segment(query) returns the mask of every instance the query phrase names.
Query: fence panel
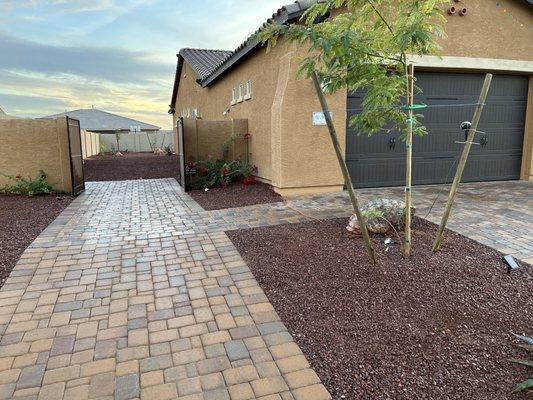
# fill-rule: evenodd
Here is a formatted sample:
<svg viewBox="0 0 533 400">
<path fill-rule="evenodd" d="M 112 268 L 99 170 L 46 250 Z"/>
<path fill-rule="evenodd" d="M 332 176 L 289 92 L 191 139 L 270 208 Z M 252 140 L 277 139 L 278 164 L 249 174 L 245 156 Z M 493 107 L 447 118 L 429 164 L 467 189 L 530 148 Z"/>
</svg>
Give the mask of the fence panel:
<svg viewBox="0 0 533 400">
<path fill-rule="evenodd" d="M 84 159 L 96 155 L 100 153 L 100 135 L 97 133 L 85 131 L 82 130 L 81 132 L 82 150 Z"/>
<path fill-rule="evenodd" d="M 164 149 L 164 147 L 171 145 L 174 147 L 173 142 L 173 134 L 172 130 L 167 132 L 161 132 L 149 133 L 145 132 L 137 133 L 123 133 L 119 134 L 119 144 L 117 147 L 117 139 L 115 134 L 100 134 L 100 141 L 111 151 L 117 151 L 120 146 L 120 151 L 139 152 L 152 152 L 154 149 L 159 148 Z"/>
</svg>

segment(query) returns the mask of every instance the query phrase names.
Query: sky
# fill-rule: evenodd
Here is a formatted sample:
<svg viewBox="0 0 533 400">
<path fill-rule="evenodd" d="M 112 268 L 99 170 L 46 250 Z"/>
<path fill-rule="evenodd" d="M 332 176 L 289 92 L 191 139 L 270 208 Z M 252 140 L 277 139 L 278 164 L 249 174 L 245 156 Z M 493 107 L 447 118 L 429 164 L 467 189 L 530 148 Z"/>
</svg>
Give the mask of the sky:
<svg viewBox="0 0 533 400">
<path fill-rule="evenodd" d="M 0 0 L 0 106 L 6 113 L 21 117 L 40 117 L 75 109 L 92 107 L 157 125 L 170 130 L 173 122 L 167 112 L 170 101 L 176 66 L 176 53 L 184 47 L 233 50 L 281 6 L 293 0 Z"/>
</svg>

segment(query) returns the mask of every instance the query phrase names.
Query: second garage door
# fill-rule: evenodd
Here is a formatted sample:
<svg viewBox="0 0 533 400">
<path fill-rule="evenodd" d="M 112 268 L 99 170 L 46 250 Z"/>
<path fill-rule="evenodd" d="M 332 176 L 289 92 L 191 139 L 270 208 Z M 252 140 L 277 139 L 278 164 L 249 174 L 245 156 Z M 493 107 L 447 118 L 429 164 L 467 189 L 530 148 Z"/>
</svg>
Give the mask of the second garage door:
<svg viewBox="0 0 533 400">
<path fill-rule="evenodd" d="M 424 115 L 423 123 L 428 129 L 429 134 L 424 137 L 415 137 L 413 145 L 413 184 L 442 183 L 452 178 L 455 168 L 451 168 L 464 146 L 458 142 L 464 141 L 464 134 L 460 129 L 460 122 L 472 119 L 474 106 L 464 106 L 450 107 L 450 104 L 476 103 L 485 76 L 476 74 L 438 73 L 421 72 L 416 74 L 417 84 L 423 89 L 423 94 L 415 97 L 415 102 L 443 106 L 424 109 L 420 113 Z M 517 76 L 495 75 L 478 129 L 484 132 L 477 134 L 475 142 L 481 144 L 473 146 L 463 177 L 464 182 L 519 179 L 526 112 L 528 83 L 527 77 Z M 347 128 L 346 159 L 355 187 L 370 187 L 403 185 L 405 181 L 405 143 L 399 139 L 399 131 L 388 134 L 377 134 L 370 137 L 358 135 L 356 130 Z M 358 93 L 350 93 L 347 101 L 348 119 L 361 108 L 362 95 Z"/>
</svg>

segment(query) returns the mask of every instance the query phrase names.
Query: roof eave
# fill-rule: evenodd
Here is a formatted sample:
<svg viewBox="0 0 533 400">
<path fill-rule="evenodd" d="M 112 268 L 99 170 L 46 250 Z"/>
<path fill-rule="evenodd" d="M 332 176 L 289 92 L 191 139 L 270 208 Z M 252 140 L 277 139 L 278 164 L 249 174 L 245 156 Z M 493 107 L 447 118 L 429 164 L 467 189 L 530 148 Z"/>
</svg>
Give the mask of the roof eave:
<svg viewBox="0 0 533 400">
<path fill-rule="evenodd" d="M 184 59 L 180 54 L 177 54 L 177 65 L 173 90 L 170 107 L 174 107 L 176 102 L 179 86 Z M 175 109 L 174 112 L 175 114 Z"/>
<path fill-rule="evenodd" d="M 234 65 L 243 59 L 252 51 L 262 44 L 259 39 L 250 39 L 246 44 L 238 49 L 235 53 L 227 62 L 222 64 L 219 68 L 215 69 L 211 74 L 200 81 L 200 85 L 203 87 L 208 87 L 218 79 Z M 306 10 L 306 8 L 302 8 L 292 12 L 289 11 L 287 7 L 283 7 L 266 22 L 263 26 L 270 23 L 284 24 L 292 22 L 300 18 Z M 254 34 L 258 33 L 261 28 L 259 28 Z"/>
<path fill-rule="evenodd" d="M 236 52 L 234 56 L 230 58 L 228 62 L 222 65 L 210 75 L 203 79 L 198 79 L 197 82 L 204 88 L 209 86 L 220 77 L 233 66 L 249 54 L 253 50 L 257 47 L 261 45 L 260 40 L 252 40 L 243 47 Z"/>
</svg>

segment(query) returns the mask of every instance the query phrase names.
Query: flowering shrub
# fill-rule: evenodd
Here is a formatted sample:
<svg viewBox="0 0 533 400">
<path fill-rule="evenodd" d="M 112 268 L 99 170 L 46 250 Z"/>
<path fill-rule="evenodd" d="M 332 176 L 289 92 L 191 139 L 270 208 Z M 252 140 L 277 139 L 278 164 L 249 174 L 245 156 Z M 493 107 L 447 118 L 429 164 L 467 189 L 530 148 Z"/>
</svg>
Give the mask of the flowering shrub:
<svg viewBox="0 0 533 400">
<path fill-rule="evenodd" d="M 36 178 L 24 178 L 20 175 L 15 176 L 5 175 L 13 183 L 0 186 L 0 194 L 32 196 L 42 194 L 49 194 L 53 195 L 62 192 L 55 188 L 46 181 L 46 174 L 40 169 Z"/>
<path fill-rule="evenodd" d="M 193 187 L 197 189 L 210 188 L 218 186 L 226 186 L 234 182 L 247 179 L 247 184 L 251 184 L 252 181 L 255 182 L 255 178 L 252 174 L 257 171 L 257 168 L 249 164 L 237 160 L 231 162 L 227 162 L 221 159 L 215 159 L 211 157 L 196 163 L 199 177 L 192 183 Z"/>
<path fill-rule="evenodd" d="M 215 158 L 209 155 L 203 160 L 196 162 L 189 162 L 186 166 L 186 170 L 193 170 L 197 174 L 195 179 L 191 184 L 193 188 L 198 189 L 210 188 L 218 186 L 226 186 L 234 182 L 241 181 L 246 185 L 250 185 L 256 182 L 254 175 L 257 171 L 257 167 L 247 162 L 249 153 L 248 146 L 248 142 L 252 137 L 251 133 L 247 133 L 241 136 L 233 134 L 225 141 L 221 147 L 221 158 Z M 246 161 L 235 160 L 233 161 L 228 161 L 231 145 L 235 140 L 241 138 L 246 141 Z"/>
</svg>

